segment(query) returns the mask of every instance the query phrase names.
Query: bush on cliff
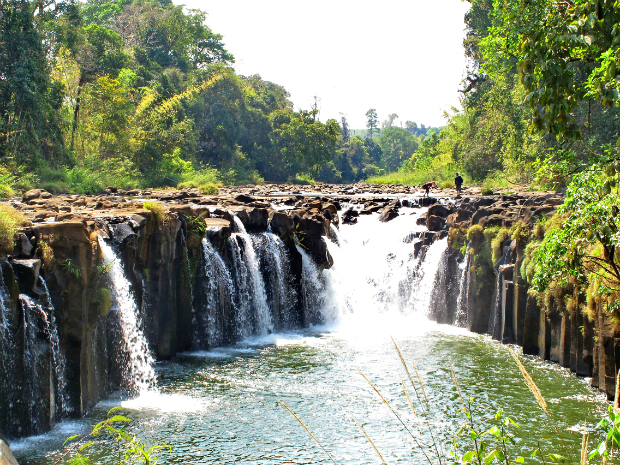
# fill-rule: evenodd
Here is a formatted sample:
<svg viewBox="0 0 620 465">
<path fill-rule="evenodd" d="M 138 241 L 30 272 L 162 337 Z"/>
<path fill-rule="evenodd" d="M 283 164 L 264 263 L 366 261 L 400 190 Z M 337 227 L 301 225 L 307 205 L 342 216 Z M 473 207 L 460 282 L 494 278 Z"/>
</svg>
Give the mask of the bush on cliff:
<svg viewBox="0 0 620 465">
<path fill-rule="evenodd" d="M 17 231 L 19 230 L 24 219 L 23 215 L 8 204 L 2 204 L 0 207 L 0 255 L 5 255 L 9 253 L 13 250 L 14 242 L 14 237 Z"/>
</svg>

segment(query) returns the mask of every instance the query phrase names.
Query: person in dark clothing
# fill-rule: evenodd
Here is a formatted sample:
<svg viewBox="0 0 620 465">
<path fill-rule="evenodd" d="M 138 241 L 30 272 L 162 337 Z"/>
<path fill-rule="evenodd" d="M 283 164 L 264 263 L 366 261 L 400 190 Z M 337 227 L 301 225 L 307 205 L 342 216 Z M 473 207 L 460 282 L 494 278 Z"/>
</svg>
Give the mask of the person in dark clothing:
<svg viewBox="0 0 620 465">
<path fill-rule="evenodd" d="M 457 191 L 457 195 L 460 195 L 463 182 L 463 178 L 459 175 L 458 171 L 454 180 L 456 189 Z"/>
<path fill-rule="evenodd" d="M 428 182 L 422 185 L 421 187 L 425 189 L 425 196 L 428 198 L 431 187 L 437 186 L 436 185 L 436 184 L 433 180 L 432 182 Z"/>
</svg>

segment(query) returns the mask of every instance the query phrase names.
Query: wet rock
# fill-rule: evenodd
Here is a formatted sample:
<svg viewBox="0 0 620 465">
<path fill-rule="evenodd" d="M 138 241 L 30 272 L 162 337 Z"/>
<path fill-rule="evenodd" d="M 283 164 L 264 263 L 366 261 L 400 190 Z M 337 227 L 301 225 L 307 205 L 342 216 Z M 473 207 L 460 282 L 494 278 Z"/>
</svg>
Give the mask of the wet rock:
<svg viewBox="0 0 620 465">
<path fill-rule="evenodd" d="M 439 204 L 436 204 L 431 206 L 428 210 L 428 215 L 431 216 L 437 216 L 442 218 L 446 218 L 452 213 L 452 209 L 443 205 Z"/>
<path fill-rule="evenodd" d="M 390 221 L 399 216 L 399 210 L 396 206 L 392 205 L 388 205 L 382 209 L 379 219 L 382 222 L 386 222 Z"/>
<path fill-rule="evenodd" d="M 37 259 L 17 259 L 10 261 L 17 281 L 20 287 L 20 292 L 25 293 L 30 293 L 35 291 L 39 276 L 41 265 L 41 260 Z"/>
<path fill-rule="evenodd" d="M 14 256 L 21 258 L 31 258 L 33 251 L 33 247 L 30 241 L 27 236 L 23 233 L 18 233 L 16 237 L 14 252 Z"/>
<path fill-rule="evenodd" d="M 257 200 L 252 197 L 244 194 L 240 194 L 234 198 L 237 201 L 243 203 L 250 203 L 256 201 L 254 200 Z"/>
<path fill-rule="evenodd" d="M 273 232 L 282 238 L 288 238 L 292 236 L 294 228 L 294 224 L 293 219 L 286 214 L 282 212 L 273 211 L 270 215 L 271 221 L 271 227 Z"/>
<path fill-rule="evenodd" d="M 127 223 L 122 223 L 118 224 L 109 226 L 112 233 L 113 240 L 117 243 L 121 244 L 125 243 L 128 239 L 135 237 L 136 235 L 132 227 Z"/>
<path fill-rule="evenodd" d="M 344 212 L 342 216 L 342 220 L 343 224 L 348 224 L 352 225 L 357 223 L 359 214 L 358 211 L 352 208 L 349 208 Z"/>
<path fill-rule="evenodd" d="M 432 215 L 428 215 L 426 221 L 426 225 L 429 231 L 439 231 L 443 229 L 446 225 L 446 219 L 438 216 Z"/>
</svg>

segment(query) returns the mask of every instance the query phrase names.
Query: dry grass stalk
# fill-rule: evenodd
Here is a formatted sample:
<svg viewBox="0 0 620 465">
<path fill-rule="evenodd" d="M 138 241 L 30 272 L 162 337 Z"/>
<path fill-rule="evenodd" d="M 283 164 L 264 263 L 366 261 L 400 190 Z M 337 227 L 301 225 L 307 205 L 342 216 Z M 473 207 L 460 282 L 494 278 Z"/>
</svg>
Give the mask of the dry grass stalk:
<svg viewBox="0 0 620 465">
<path fill-rule="evenodd" d="M 411 409 L 413 413 L 414 417 L 417 416 L 414 406 L 407 390 L 406 387 L 405 383 L 401 375 L 399 373 L 399 375 L 404 392 L 406 396 Z"/>
<path fill-rule="evenodd" d="M 586 429 L 587 425 L 588 424 L 584 423 L 584 430 L 582 434 L 582 439 L 581 456 L 580 465 L 587 465 L 588 463 L 588 456 L 589 438 L 589 434 Z"/>
<path fill-rule="evenodd" d="M 389 402 L 381 393 L 371 381 L 356 367 L 359 373 L 379 396 L 384 403 L 385 403 L 391 412 L 398 420 L 412 438 L 416 444 L 419 449 L 421 450 L 429 464 L 433 465 L 433 462 L 428 455 L 425 450 L 425 449 L 418 439 L 416 438 L 397 412 L 394 410 Z"/>
<path fill-rule="evenodd" d="M 321 448 L 334 464 L 337 464 L 334 460 L 331 455 L 320 442 L 310 430 L 296 414 L 283 402 L 280 402 L 293 416 L 302 426 L 308 433 L 312 438 Z"/>
<path fill-rule="evenodd" d="M 616 387 L 614 400 L 613 405 L 614 412 L 617 413 L 620 407 L 619 402 L 620 404 L 620 368 L 618 371 L 616 382 Z"/>
<path fill-rule="evenodd" d="M 426 403 L 427 411 L 430 411 L 430 406 L 424 387 L 416 365 L 413 359 L 414 358 L 411 358 L 411 362 L 417 377 L 419 383 Z"/>
<path fill-rule="evenodd" d="M 413 387 L 416 394 L 416 398 L 417 396 L 419 401 L 420 400 L 415 383 L 412 377 L 404 357 L 401 351 L 393 337 L 391 337 L 391 338 L 396 349 L 402 364 Z"/>
<path fill-rule="evenodd" d="M 369 442 L 379 457 L 383 465 L 387 465 L 382 455 L 363 427 L 357 420 L 354 420 L 357 425 L 358 425 Z"/>
<path fill-rule="evenodd" d="M 451 360 L 450 363 L 451 373 L 460 399 L 462 403 L 464 408 L 466 408 L 466 404 L 465 404 L 461 389 L 456 376 L 452 362 Z"/>
<path fill-rule="evenodd" d="M 547 406 L 547 404 L 540 390 L 529 373 L 527 371 L 515 352 L 508 346 L 509 351 L 523 375 L 526 384 L 533 394 L 542 410 L 544 411 L 550 420 L 558 436 L 562 442 L 565 452 L 571 463 L 574 462 L 566 444 Z"/>
<path fill-rule="evenodd" d="M 422 407 L 422 411 L 428 414 L 430 413 L 430 409 L 428 405 L 428 399 L 426 404 L 427 408 L 426 409 L 423 402 L 422 402 L 414 381 L 412 377 L 404 357 L 401 351 L 393 337 L 391 337 L 400 359 L 403 366 L 411 383 L 414 388 L 418 401 Z M 430 424 L 426 422 L 434 447 L 439 463 L 440 464 L 442 463 L 441 456 L 438 449 L 437 443 Z M 426 399 L 426 396 L 422 382 L 412 358 L 413 367 L 416 369 L 417 378 Z M 411 407 L 415 416 L 416 413 L 410 398 L 405 388 L 405 392 L 408 398 Z"/>
</svg>

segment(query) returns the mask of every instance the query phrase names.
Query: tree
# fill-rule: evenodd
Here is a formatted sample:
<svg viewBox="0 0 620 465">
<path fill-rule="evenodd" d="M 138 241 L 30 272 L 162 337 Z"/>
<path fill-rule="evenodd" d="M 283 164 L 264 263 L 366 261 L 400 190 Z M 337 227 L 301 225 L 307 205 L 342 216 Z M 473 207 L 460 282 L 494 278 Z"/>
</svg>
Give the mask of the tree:
<svg viewBox="0 0 620 465">
<path fill-rule="evenodd" d="M 272 122 L 274 141 L 279 150 L 283 171 L 291 177 L 304 172 L 312 174 L 317 174 L 323 165 L 331 160 L 332 150 L 335 146 L 340 132 L 338 124 L 335 120 L 331 119 L 324 124 L 316 119 L 316 110 L 293 112 L 289 110 L 280 110 L 269 115 Z"/>
<path fill-rule="evenodd" d="M 341 112 L 340 117 L 341 115 L 341 120 L 340 129 L 342 136 L 344 142 L 347 143 L 350 141 L 350 132 L 348 123 L 346 118 Z"/>
<path fill-rule="evenodd" d="M 375 131 L 378 127 L 378 118 L 377 113 L 375 109 L 372 108 L 367 111 L 365 115 L 367 118 L 367 127 L 369 130 L 369 137 L 373 137 L 374 130 Z"/>
<path fill-rule="evenodd" d="M 43 45 L 43 36 L 36 28 L 34 12 L 38 5 L 24 1 L 10 0 L 0 5 L 0 81 L 0 160 L 27 165 L 32 169 L 42 160 L 54 164 L 66 161 L 63 141 L 60 136 L 59 111 L 63 101 L 63 89 L 61 84 L 51 82 L 50 71 Z"/>
<path fill-rule="evenodd" d="M 418 143 L 415 137 L 404 128 L 392 126 L 385 129 L 380 136 L 379 141 L 383 154 L 383 161 L 385 168 L 388 172 L 392 172 L 398 170 L 402 164 L 414 154 L 418 148 Z"/>
<path fill-rule="evenodd" d="M 399 118 L 398 117 L 398 115 L 394 113 L 391 114 L 387 116 L 389 117 L 382 123 L 381 128 L 383 129 L 388 128 L 393 126 L 395 119 Z"/>
</svg>

